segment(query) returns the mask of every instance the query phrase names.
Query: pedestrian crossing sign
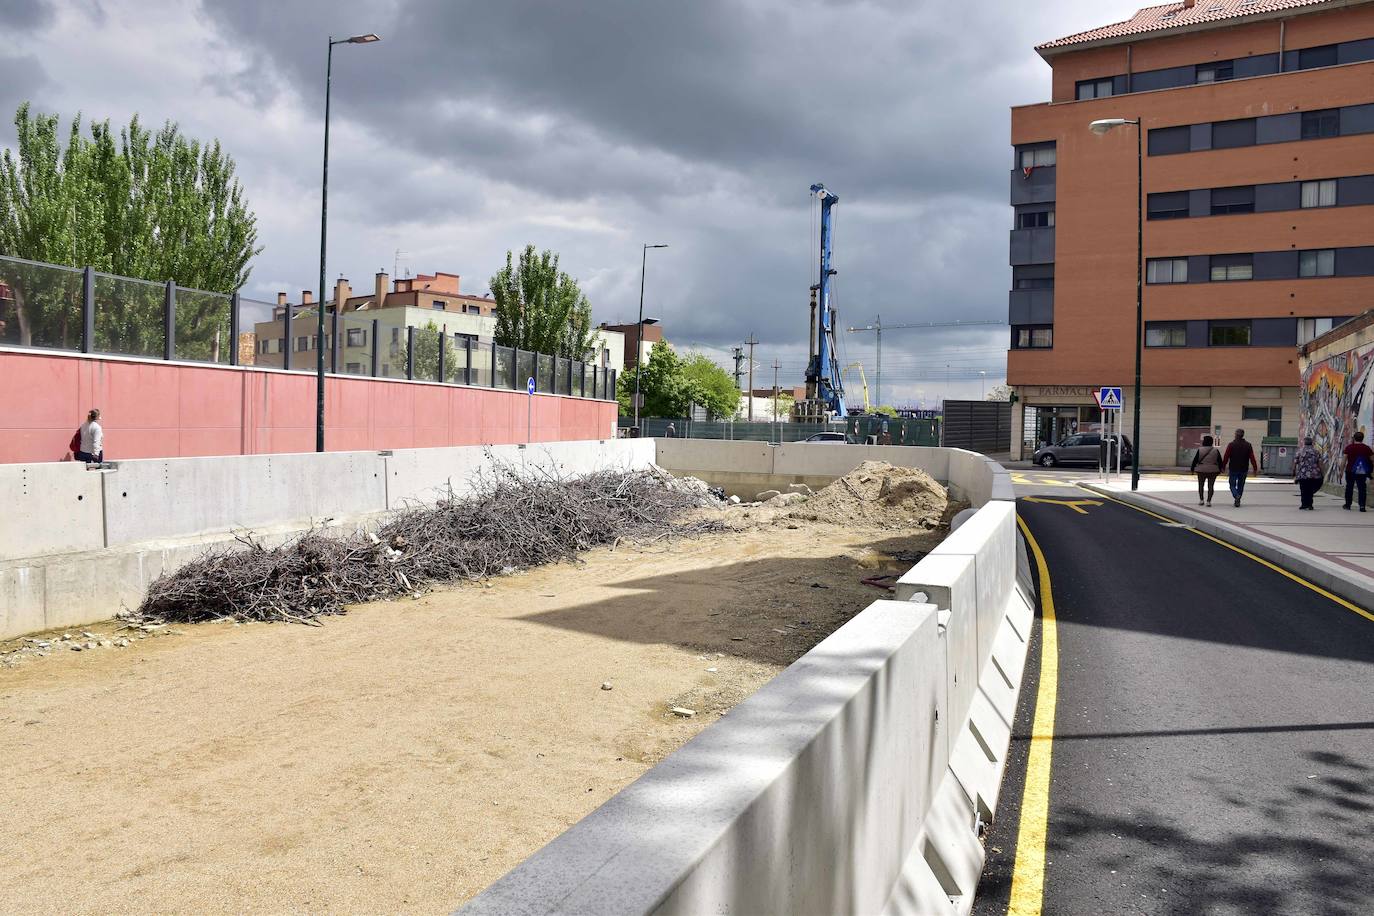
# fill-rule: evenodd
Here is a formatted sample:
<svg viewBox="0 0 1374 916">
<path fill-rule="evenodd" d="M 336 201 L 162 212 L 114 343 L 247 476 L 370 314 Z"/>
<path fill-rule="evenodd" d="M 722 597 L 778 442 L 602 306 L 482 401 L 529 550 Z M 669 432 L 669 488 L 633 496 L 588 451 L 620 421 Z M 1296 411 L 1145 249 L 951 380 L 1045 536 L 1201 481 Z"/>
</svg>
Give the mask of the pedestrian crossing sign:
<svg viewBox="0 0 1374 916">
<path fill-rule="evenodd" d="M 1122 387 L 1101 387 L 1098 400 L 1102 410 L 1122 410 Z"/>
</svg>

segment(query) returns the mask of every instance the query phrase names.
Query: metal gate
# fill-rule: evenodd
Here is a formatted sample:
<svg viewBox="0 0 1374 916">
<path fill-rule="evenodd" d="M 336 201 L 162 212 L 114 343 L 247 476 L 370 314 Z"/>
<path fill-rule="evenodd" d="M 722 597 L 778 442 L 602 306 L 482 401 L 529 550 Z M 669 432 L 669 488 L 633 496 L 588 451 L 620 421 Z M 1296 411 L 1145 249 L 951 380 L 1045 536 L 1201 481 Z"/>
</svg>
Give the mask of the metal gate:
<svg viewBox="0 0 1374 916">
<path fill-rule="evenodd" d="M 977 401 L 945 401 L 943 407 L 943 422 L 941 426 L 941 446 L 967 449 L 985 454 L 1002 454 L 1010 451 L 1011 431 L 1011 404 L 1007 402 Z"/>
</svg>

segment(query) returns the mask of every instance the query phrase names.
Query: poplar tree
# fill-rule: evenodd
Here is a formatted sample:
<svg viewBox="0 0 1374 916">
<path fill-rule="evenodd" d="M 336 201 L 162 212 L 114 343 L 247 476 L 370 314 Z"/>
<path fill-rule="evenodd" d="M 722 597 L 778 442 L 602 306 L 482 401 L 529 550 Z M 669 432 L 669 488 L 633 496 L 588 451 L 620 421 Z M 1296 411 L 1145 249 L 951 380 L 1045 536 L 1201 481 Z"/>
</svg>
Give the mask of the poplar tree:
<svg viewBox="0 0 1374 916">
<path fill-rule="evenodd" d="M 492 277 L 490 283 L 497 323 L 494 338 L 498 345 L 585 361 L 590 357 L 594 344 L 590 303 L 574 278 L 559 270 L 559 256 L 550 250 L 536 253 L 534 245 L 526 245 L 517 262 L 508 250 L 506 265 Z"/>
<path fill-rule="evenodd" d="M 15 114 L 17 148 L 0 153 L 0 255 L 75 267 L 90 266 L 101 272 L 216 293 L 234 293 L 248 280 L 251 259 L 263 249 L 257 245 L 256 217 L 246 204 L 233 162 L 217 140 L 205 145 L 183 136 L 170 120 L 156 134 L 144 128 L 136 114 L 116 135 L 108 120 L 90 124 L 90 137 L 82 135 L 80 114 L 73 118 L 63 147 L 57 115 L 31 114 L 27 102 Z M 79 275 L 0 262 L 0 281 L 12 288 L 21 345 L 73 346 L 80 341 Z M 97 300 L 97 348 L 135 353 L 155 352 L 162 337 L 162 291 L 157 287 L 100 279 Z M 227 329 L 227 311 L 223 298 L 188 294 L 177 299 L 178 354 L 203 358 L 213 349 L 233 344 L 220 338 Z"/>
</svg>

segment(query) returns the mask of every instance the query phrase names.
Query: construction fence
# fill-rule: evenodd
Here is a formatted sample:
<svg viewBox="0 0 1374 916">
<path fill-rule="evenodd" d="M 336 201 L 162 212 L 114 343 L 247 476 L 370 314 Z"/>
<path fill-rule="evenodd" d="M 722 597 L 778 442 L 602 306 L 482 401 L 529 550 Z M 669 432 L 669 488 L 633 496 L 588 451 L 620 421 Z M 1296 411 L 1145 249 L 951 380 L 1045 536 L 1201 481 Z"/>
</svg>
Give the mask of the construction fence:
<svg viewBox="0 0 1374 916">
<path fill-rule="evenodd" d="M 672 418 L 640 418 L 641 436 L 659 438 L 667 436 L 669 424 L 673 427 L 673 436 L 683 438 L 760 441 L 780 443 L 800 441 L 818 433 L 843 432 L 850 444 L 880 444 L 934 446 L 940 445 L 940 418 L 893 418 L 866 415 L 847 418 L 845 422 L 827 424 L 783 422 L 712 421 L 694 420 L 688 417 Z M 633 417 L 620 416 L 618 424 L 626 435 L 634 425 Z M 885 431 L 891 437 L 891 442 L 879 441 Z"/>
</svg>

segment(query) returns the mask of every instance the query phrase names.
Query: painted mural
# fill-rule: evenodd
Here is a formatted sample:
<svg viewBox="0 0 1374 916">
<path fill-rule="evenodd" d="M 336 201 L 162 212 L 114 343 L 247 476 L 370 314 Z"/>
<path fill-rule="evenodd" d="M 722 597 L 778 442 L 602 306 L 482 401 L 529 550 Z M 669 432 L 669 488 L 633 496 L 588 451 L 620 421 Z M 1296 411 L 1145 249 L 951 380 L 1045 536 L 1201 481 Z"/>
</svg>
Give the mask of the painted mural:
<svg viewBox="0 0 1374 916">
<path fill-rule="evenodd" d="M 1312 436 L 1315 447 L 1322 456 L 1328 483 L 1343 482 L 1344 462 L 1342 451 L 1356 431 L 1365 431 L 1367 438 L 1374 420 L 1374 343 L 1312 363 L 1303 374 L 1301 394 L 1300 436 Z"/>
</svg>

